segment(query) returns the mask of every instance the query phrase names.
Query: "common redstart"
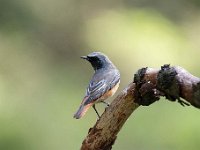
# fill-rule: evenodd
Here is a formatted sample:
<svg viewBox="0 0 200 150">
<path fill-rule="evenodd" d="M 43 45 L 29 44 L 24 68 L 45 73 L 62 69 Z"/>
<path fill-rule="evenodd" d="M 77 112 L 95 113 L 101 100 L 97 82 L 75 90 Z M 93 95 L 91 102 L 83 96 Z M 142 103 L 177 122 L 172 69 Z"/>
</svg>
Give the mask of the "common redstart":
<svg viewBox="0 0 200 150">
<path fill-rule="evenodd" d="M 118 70 L 115 66 L 109 59 L 106 55 L 100 52 L 93 52 L 86 56 L 81 56 L 81 58 L 85 59 L 90 62 L 95 72 L 91 79 L 88 87 L 87 88 L 85 96 L 82 101 L 80 106 L 78 110 L 74 115 L 74 118 L 78 119 L 85 115 L 85 114 L 90 107 L 92 106 L 99 117 L 100 117 L 95 107 L 95 104 L 101 102 L 108 104 L 104 101 L 104 100 L 113 95 L 117 90 L 119 86 L 120 80 L 120 74 Z"/>
</svg>

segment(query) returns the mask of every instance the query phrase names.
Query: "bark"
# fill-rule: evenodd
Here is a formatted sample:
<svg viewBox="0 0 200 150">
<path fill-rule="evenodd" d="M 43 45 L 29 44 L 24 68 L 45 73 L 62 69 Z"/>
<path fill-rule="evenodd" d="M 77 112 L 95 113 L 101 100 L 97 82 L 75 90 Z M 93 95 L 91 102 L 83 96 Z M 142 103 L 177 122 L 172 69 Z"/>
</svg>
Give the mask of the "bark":
<svg viewBox="0 0 200 150">
<path fill-rule="evenodd" d="M 84 140 L 82 144 L 81 150 L 111 150 L 114 143 L 117 137 L 118 133 L 128 118 L 140 105 L 147 106 L 159 100 L 161 96 L 165 96 L 167 100 L 171 101 L 175 101 L 179 102 L 183 106 L 191 104 L 197 108 L 200 108 L 200 79 L 192 75 L 184 69 L 180 67 L 170 67 L 169 65 L 165 65 L 160 68 L 162 69 L 142 68 L 136 73 L 134 77 L 134 81 L 127 86 L 113 101 L 109 107 L 105 109 L 105 110 L 101 117 L 92 128 L 90 128 L 87 136 Z"/>
</svg>

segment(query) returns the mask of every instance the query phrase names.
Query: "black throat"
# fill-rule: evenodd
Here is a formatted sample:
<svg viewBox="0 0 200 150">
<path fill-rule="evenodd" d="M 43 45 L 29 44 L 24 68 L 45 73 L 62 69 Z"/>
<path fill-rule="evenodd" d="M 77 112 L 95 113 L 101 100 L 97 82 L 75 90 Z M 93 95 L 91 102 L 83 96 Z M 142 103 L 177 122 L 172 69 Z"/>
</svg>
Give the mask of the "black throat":
<svg viewBox="0 0 200 150">
<path fill-rule="evenodd" d="M 95 71 L 101 69 L 101 68 L 105 68 L 108 64 L 108 63 L 104 61 L 106 60 L 93 59 L 91 60 L 90 61 L 90 62 L 92 66 Z"/>
</svg>

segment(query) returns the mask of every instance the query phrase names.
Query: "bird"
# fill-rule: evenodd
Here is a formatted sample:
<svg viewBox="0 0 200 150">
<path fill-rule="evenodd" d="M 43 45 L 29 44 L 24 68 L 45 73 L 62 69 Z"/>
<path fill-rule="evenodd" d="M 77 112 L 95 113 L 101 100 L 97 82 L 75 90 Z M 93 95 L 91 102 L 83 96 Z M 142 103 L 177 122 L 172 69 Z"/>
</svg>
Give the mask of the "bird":
<svg viewBox="0 0 200 150">
<path fill-rule="evenodd" d="M 106 99 L 114 95 L 118 88 L 120 83 L 120 73 L 119 71 L 106 55 L 100 52 L 93 52 L 85 56 L 81 56 L 81 58 L 86 60 L 90 62 L 94 70 L 94 73 L 92 77 L 86 90 L 85 96 L 84 97 L 77 111 L 74 115 L 73 117 L 77 119 L 79 119 L 84 116 L 88 109 L 92 106 L 98 116 L 99 119 L 101 117 L 96 109 L 95 104 L 102 102 L 103 103 L 107 104 L 108 107 L 110 105 L 104 101 Z"/>
</svg>

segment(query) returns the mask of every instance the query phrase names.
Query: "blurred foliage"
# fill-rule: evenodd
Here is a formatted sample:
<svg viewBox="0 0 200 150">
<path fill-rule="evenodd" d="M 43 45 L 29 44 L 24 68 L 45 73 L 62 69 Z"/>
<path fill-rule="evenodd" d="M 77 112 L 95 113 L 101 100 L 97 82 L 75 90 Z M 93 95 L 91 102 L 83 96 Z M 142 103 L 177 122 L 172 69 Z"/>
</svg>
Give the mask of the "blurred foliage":
<svg viewBox="0 0 200 150">
<path fill-rule="evenodd" d="M 71 117 L 78 107 L 84 95 L 86 86 L 93 71 L 90 64 L 78 58 L 82 55 L 86 55 L 93 51 L 101 51 L 107 54 L 120 70 L 121 74 L 121 83 L 119 91 L 123 89 L 132 80 L 134 72 L 141 67 L 159 67 L 164 64 L 178 65 L 183 67 L 196 76 L 200 76 L 199 64 L 200 48 L 200 19 L 199 0 L 193 0 L 189 1 L 185 0 L 170 1 L 148 0 L 126 0 L 96 1 L 88 0 L 84 1 L 62 0 L 56 1 L 50 0 L 37 0 L 33 1 L 17 0 L 0 0 L 0 122 L 0 149 L 4 150 L 45 150 L 43 149 L 53 150 L 57 149 L 62 150 L 68 149 L 73 150 L 79 149 L 83 139 L 86 135 L 88 130 L 96 122 L 96 115 L 91 108 L 86 116 L 80 120 L 76 120 Z M 199 149 L 200 145 L 199 141 L 200 137 L 199 129 L 200 121 L 197 116 L 200 112 L 196 108 L 190 107 L 183 108 L 178 104 L 169 102 L 163 99 L 149 107 L 140 107 L 130 118 L 120 133 L 113 149 L 117 150 L 124 149 L 128 150 L 137 149 L 156 149 L 169 150 Z M 98 104 L 98 108 L 102 113 L 105 106 Z"/>
<path fill-rule="evenodd" d="M 0 25 L 0 29 L 3 31 L 7 30 L 7 31 L 11 30 L 12 32 L 15 30 L 23 29 L 31 26 L 34 25 L 35 18 L 34 17 L 29 8 L 23 3 L 18 3 L 18 1 L 5 0 L 1 0 L 0 3 L 0 21 L 1 19 Z"/>
</svg>

